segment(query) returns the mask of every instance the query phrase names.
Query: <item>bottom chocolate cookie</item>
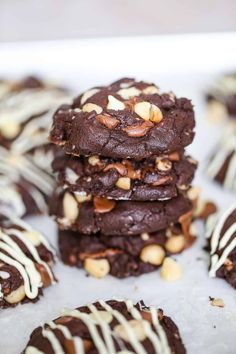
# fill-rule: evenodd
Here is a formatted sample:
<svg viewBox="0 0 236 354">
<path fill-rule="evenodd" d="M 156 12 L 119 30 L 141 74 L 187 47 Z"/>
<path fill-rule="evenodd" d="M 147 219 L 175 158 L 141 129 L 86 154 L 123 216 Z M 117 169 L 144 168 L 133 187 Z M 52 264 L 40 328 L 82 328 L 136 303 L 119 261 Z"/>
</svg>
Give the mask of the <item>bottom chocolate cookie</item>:
<svg viewBox="0 0 236 354">
<path fill-rule="evenodd" d="M 67 230 L 59 230 L 59 247 L 62 260 L 67 265 L 83 268 L 91 275 L 98 278 L 106 277 L 107 273 L 119 278 L 123 278 L 131 276 L 138 276 L 142 274 L 154 271 L 161 266 L 166 256 L 179 253 L 189 246 L 189 237 L 184 237 L 180 224 L 178 224 L 170 228 L 150 234 L 146 233 L 136 236 L 105 236 L 100 234 L 90 236 Z M 193 232 L 193 226 L 189 229 Z"/>
<path fill-rule="evenodd" d="M 146 307 L 142 300 L 134 305 L 131 300 L 115 300 L 105 301 L 101 300 L 73 310 L 64 310 L 62 316 L 53 321 L 48 322 L 34 330 L 23 354 L 41 353 L 48 354 L 68 353 L 95 354 L 133 354 L 137 353 L 144 354 L 185 354 L 186 350 L 182 341 L 178 328 L 171 318 L 164 315 L 163 310 L 152 307 Z"/>
</svg>

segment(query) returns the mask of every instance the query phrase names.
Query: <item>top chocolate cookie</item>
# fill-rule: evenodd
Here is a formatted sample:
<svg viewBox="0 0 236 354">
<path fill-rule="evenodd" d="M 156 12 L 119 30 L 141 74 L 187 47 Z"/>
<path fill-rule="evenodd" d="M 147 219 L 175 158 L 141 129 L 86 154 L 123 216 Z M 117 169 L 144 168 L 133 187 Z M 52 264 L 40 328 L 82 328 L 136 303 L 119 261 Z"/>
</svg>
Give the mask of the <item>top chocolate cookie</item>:
<svg viewBox="0 0 236 354">
<path fill-rule="evenodd" d="M 93 88 L 76 98 L 72 105 L 62 105 L 54 115 L 50 138 L 52 142 L 58 145 L 63 145 L 66 152 L 73 155 L 92 155 L 96 154 L 116 158 L 125 158 L 140 159 L 180 150 L 192 142 L 194 135 L 193 131 L 195 124 L 193 106 L 187 98 L 177 98 L 171 93 L 161 93 L 156 85 L 124 78 L 108 86 Z"/>
</svg>

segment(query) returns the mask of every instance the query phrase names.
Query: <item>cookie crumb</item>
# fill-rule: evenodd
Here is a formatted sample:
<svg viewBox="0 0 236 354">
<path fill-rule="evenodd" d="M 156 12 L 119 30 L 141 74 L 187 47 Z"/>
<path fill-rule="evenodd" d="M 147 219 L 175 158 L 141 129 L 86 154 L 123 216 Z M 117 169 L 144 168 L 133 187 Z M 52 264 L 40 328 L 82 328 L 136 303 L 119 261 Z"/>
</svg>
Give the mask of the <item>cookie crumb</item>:
<svg viewBox="0 0 236 354">
<path fill-rule="evenodd" d="M 214 298 L 209 296 L 209 299 L 212 306 L 215 306 L 223 308 L 225 306 L 223 300 L 220 298 Z"/>
</svg>

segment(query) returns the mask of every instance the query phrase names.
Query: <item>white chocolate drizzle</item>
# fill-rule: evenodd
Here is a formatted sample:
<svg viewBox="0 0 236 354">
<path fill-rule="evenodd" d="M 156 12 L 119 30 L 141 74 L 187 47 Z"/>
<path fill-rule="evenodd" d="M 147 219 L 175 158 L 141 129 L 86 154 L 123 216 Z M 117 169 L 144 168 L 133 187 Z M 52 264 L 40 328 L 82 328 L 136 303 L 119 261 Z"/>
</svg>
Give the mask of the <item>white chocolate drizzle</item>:
<svg viewBox="0 0 236 354">
<path fill-rule="evenodd" d="M 209 91 L 210 91 L 210 94 L 220 101 L 224 100 L 228 97 L 227 96 L 236 94 L 236 74 L 228 74 L 218 78 L 212 85 Z"/>
<path fill-rule="evenodd" d="M 15 182 L 21 184 L 21 177 L 29 183 L 30 187 L 28 191 L 35 202 L 39 210 L 43 211 L 47 211 L 47 206 L 45 202 L 44 195 L 49 196 L 52 194 L 54 186 L 54 179 L 49 174 L 45 172 L 40 168 L 35 165 L 27 156 L 20 155 L 16 155 L 10 151 L 2 147 L 0 147 L 0 188 L 3 192 L 3 195 L 0 194 L 0 203 L 6 200 L 5 204 L 13 204 L 13 208 L 20 217 L 24 214 L 22 206 L 23 202 L 20 193 L 16 189 L 5 191 L 4 190 L 4 183 L 6 183 L 6 176 L 8 179 L 8 184 L 12 184 L 13 187 Z M 1 188 L 2 184 L 3 188 Z"/>
<path fill-rule="evenodd" d="M 209 177 L 213 179 L 217 176 L 224 164 L 227 159 L 230 155 L 230 159 L 228 165 L 225 167 L 227 168 L 223 184 L 224 188 L 236 190 L 236 134 L 232 132 L 224 135 L 221 141 L 217 152 L 210 162 L 207 169 L 207 173 Z"/>
<path fill-rule="evenodd" d="M 47 150 L 49 132 L 52 122 L 52 117 L 55 110 L 60 104 L 71 101 L 71 97 L 65 92 L 55 87 L 50 87 L 28 88 L 15 91 L 11 90 L 11 85 L 8 81 L 0 83 L 0 134 L 7 139 L 11 139 L 10 150 L 7 150 L 1 147 L 0 154 L 0 204 L 6 205 L 12 208 L 17 215 L 23 216 L 26 212 L 22 196 L 13 184 L 19 182 L 21 177 L 28 181 L 31 185 L 29 192 L 40 212 L 48 211 L 44 196 L 50 195 L 54 187 L 54 179 L 50 176 L 53 153 L 50 148 Z M 1 189 L 3 179 L 7 177 L 9 186 L 13 191 Z"/>
<path fill-rule="evenodd" d="M 27 348 L 25 352 L 25 354 L 43 354 L 45 353 L 32 346 L 30 346 L 28 347 Z"/>
<path fill-rule="evenodd" d="M 73 310 L 64 310 L 62 316 L 68 316 L 76 318 L 82 321 L 89 331 L 91 339 L 99 354 L 116 354 L 115 342 L 119 345 L 120 349 L 119 354 L 148 354 L 145 348 L 138 338 L 133 328 L 130 324 L 130 320 L 127 320 L 124 315 L 115 309 L 114 309 L 104 301 L 100 300 L 99 303 L 104 310 L 105 311 L 98 310 L 94 304 L 88 304 L 87 307 L 92 312 L 88 313 L 81 312 L 77 309 Z M 143 318 L 138 310 L 134 306 L 133 302 L 129 300 L 125 302 L 128 311 L 131 315 L 133 319 L 141 322 L 146 336 L 150 341 L 154 349 L 156 354 L 171 354 L 171 352 L 165 332 L 159 322 L 157 309 L 153 308 L 150 308 L 150 314 L 152 322 L 152 326 L 148 321 Z M 66 339 L 73 340 L 74 349 L 77 354 L 84 354 L 83 342 L 82 338 L 77 337 L 73 337 L 67 326 L 63 324 L 56 324 L 53 322 L 47 322 L 42 329 L 42 336 L 46 338 L 50 342 L 51 347 L 55 354 L 65 354 L 61 343 L 57 337 L 53 332 L 54 329 L 60 330 L 63 335 Z M 117 333 L 109 327 L 110 317 L 115 318 L 124 328 L 130 343 L 134 351 L 130 351 L 126 349 L 125 341 L 118 337 Z M 107 311 L 110 316 L 104 316 Z M 99 326 L 102 334 L 97 330 Z M 29 354 L 26 350 L 26 354 Z"/>
<path fill-rule="evenodd" d="M 0 260 L 4 263 L 13 267 L 17 269 L 21 276 L 23 280 L 25 293 L 29 299 L 33 299 L 37 297 L 39 288 L 43 287 L 40 272 L 36 268 L 35 264 L 39 264 L 43 266 L 47 272 L 49 277 L 50 277 L 51 283 L 55 283 L 53 274 L 50 268 L 47 263 L 43 261 L 40 257 L 37 249 L 31 240 L 24 233 L 24 231 L 32 232 L 34 231 L 31 226 L 28 225 L 23 221 L 15 217 L 10 218 L 11 223 L 20 227 L 22 230 L 15 228 L 4 228 L 4 227 L 0 229 Z M 54 254 L 54 252 L 42 235 L 37 231 L 37 236 L 42 244 L 50 251 Z M 30 258 L 23 252 L 21 248 L 18 244 L 13 238 L 13 236 L 23 243 L 28 250 L 32 258 Z M 10 215 L 7 213 L 2 213 L 6 218 Z"/>
<path fill-rule="evenodd" d="M 12 124 L 16 126 L 21 126 L 27 122 L 30 118 L 38 115 L 42 115 L 50 110 L 53 110 L 59 106 L 59 105 L 68 101 L 68 95 L 62 91 L 55 89 L 45 88 L 41 88 L 35 89 L 27 89 L 15 92 L 10 92 L 8 95 L 4 96 L 0 103 L 0 131 L 4 136 L 4 130 L 7 125 Z M 42 120 L 44 123 L 43 127 L 40 120 L 34 124 L 34 119 L 32 120 L 31 127 L 34 127 L 34 132 L 39 132 L 38 127 L 37 123 L 40 122 L 40 127 L 45 128 L 48 132 L 51 122 L 51 115 L 47 115 L 47 119 Z M 33 135 L 29 134 L 28 138 Z M 32 139 L 28 139 L 28 140 L 32 142 Z"/>
<path fill-rule="evenodd" d="M 20 194 L 17 190 L 16 187 L 13 182 L 9 181 L 9 179 L 5 178 L 6 177 L 0 175 L 0 200 L 1 212 L 4 209 L 12 210 L 14 213 L 20 217 L 24 215 L 26 212 L 26 208 L 21 195 Z"/>
<path fill-rule="evenodd" d="M 226 210 L 220 217 L 211 217 L 210 222 L 207 223 L 207 229 L 206 231 L 208 239 L 211 235 L 210 250 L 211 248 L 211 261 L 209 273 L 209 277 L 215 277 L 217 271 L 225 262 L 227 258 L 230 254 L 236 247 L 236 218 L 226 231 L 222 235 L 222 231 L 228 219 L 236 209 L 236 202 L 231 207 Z M 221 251 L 220 256 L 216 253 Z"/>
</svg>

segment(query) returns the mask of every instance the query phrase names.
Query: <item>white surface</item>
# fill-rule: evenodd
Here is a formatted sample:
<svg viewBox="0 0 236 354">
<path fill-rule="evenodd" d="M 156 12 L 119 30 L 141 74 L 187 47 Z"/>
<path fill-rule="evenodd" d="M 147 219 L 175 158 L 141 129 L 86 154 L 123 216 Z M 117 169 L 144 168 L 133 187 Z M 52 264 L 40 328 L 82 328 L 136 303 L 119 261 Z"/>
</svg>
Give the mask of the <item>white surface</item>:
<svg viewBox="0 0 236 354">
<path fill-rule="evenodd" d="M 72 0 L 42 0 L 38 1 L 32 0 L 0 0 L 0 41 L 33 40 L 94 37 L 108 36 L 147 35 L 154 35 L 166 33 L 177 33 L 223 31 L 236 30 L 236 4 L 235 0 L 183 0 L 179 1 L 173 0 Z"/>
<path fill-rule="evenodd" d="M 179 95 L 191 97 L 196 108 L 196 117 L 197 125 L 195 141 L 189 150 L 200 162 L 200 167 L 194 183 L 203 187 L 203 196 L 215 199 L 222 209 L 234 201 L 236 196 L 219 188 L 205 178 L 203 172 L 206 159 L 225 125 L 212 126 L 204 118 L 204 105 L 203 94 L 210 79 L 219 71 L 231 69 L 236 62 L 236 53 L 235 48 L 236 34 L 227 34 L 223 35 L 156 37 L 103 40 L 91 40 L 18 45 L 0 45 L 0 76 L 19 75 L 29 72 L 37 72 L 59 78 L 66 84 L 77 90 L 84 89 L 92 85 L 107 83 L 124 75 L 133 76 L 158 83 L 164 89 L 171 89 Z M 134 300 L 144 299 L 147 304 L 159 306 L 177 322 L 189 354 L 235 354 L 236 350 L 236 291 L 221 279 L 208 279 L 207 269 L 208 263 L 206 254 L 202 250 L 203 240 L 203 230 L 199 227 L 199 240 L 194 247 L 177 257 L 183 266 L 184 272 L 183 278 L 175 283 L 165 283 L 160 279 L 158 271 L 138 278 L 119 280 L 109 277 L 99 281 L 85 276 L 85 271 L 65 267 L 59 261 L 54 271 L 60 282 L 45 291 L 45 296 L 36 304 L 29 304 L 0 312 L 0 354 L 19 354 L 25 345 L 32 330 L 41 323 L 58 316 L 63 307 L 76 307 L 99 298 L 128 297 Z M 31 218 L 32 223 L 45 233 L 55 246 L 56 243 L 55 225 L 47 218 Z M 211 307 L 208 296 L 223 298 L 226 308 Z"/>
</svg>

